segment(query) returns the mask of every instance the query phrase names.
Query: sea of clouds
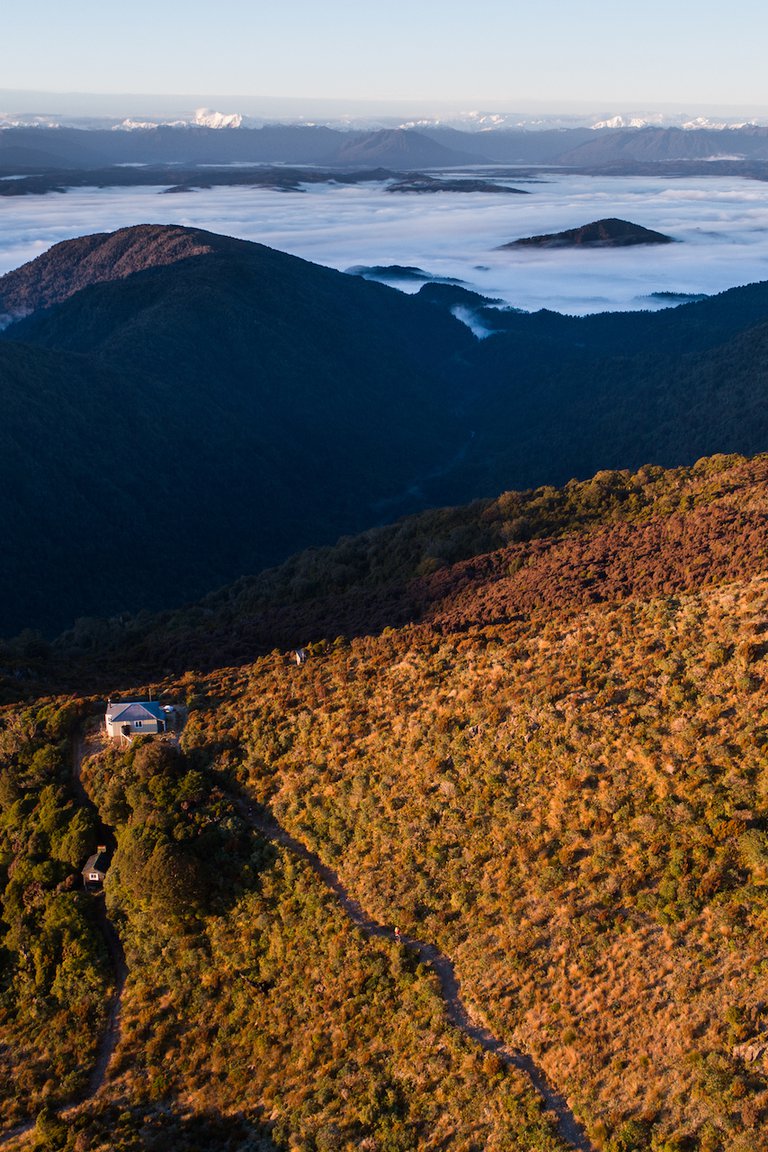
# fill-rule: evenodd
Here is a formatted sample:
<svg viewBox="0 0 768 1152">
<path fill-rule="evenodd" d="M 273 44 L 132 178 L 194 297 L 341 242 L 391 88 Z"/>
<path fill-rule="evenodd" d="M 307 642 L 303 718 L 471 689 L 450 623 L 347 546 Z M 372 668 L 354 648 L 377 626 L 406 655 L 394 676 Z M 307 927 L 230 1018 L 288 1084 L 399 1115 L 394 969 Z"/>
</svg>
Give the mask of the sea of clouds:
<svg viewBox="0 0 768 1152">
<path fill-rule="evenodd" d="M 642 177 L 594 177 L 547 173 L 538 182 L 502 181 L 528 190 L 529 196 L 507 196 L 479 193 L 395 194 L 380 183 L 353 185 L 312 185 L 302 192 L 283 193 L 259 188 L 221 187 L 184 194 L 161 194 L 157 188 L 117 189 L 77 189 L 40 196 L 0 198 L 0 274 L 30 260 L 60 240 L 138 223 L 173 223 L 199 227 L 263 243 L 339 270 L 356 265 L 415 265 L 435 275 L 458 278 L 484 294 L 528 310 L 544 308 L 576 314 L 608 310 L 632 310 L 665 306 L 651 293 L 715 293 L 734 286 L 768 278 L 768 183 L 722 176 L 669 179 Z M 498 246 L 517 238 L 572 228 L 602 217 L 619 217 L 672 236 L 681 243 L 627 249 L 498 251 Z M 405 290 L 417 291 L 419 284 L 397 285 Z"/>
</svg>

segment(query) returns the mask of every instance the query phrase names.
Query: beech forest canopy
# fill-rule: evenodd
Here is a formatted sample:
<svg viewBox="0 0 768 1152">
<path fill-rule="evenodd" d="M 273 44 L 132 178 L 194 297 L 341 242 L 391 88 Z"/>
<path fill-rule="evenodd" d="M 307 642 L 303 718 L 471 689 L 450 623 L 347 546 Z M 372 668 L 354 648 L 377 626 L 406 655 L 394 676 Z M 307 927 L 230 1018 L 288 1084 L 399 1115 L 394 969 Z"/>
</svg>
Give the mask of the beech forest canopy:
<svg viewBox="0 0 768 1152">
<path fill-rule="evenodd" d="M 326 543 L 416 509 L 586 476 L 599 468 L 688 463 L 711 451 L 756 452 L 768 446 L 762 398 L 766 371 L 768 288 L 760 283 L 663 312 L 572 317 L 494 312 L 474 297 L 470 305 L 498 331 L 480 342 L 451 313 L 456 299 L 429 284 L 414 297 L 259 246 L 178 227 L 147 226 L 65 243 L 0 281 L 3 312 L 27 315 L 6 327 L 0 342 L 0 373 L 6 413 L 1 460 L 6 541 L 1 626 L 6 635 L 35 626 L 51 634 L 76 618 L 171 606 L 286 557 L 303 546 Z"/>
</svg>

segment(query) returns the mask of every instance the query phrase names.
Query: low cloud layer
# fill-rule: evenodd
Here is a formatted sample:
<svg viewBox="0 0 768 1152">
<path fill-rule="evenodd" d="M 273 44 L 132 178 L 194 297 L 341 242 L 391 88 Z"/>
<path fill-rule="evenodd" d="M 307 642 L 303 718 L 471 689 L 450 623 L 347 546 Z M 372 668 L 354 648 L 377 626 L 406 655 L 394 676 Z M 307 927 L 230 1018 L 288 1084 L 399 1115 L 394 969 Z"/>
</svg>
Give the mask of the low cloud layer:
<svg viewBox="0 0 768 1152">
<path fill-rule="evenodd" d="M 299 194 L 224 186 L 181 196 L 159 194 L 157 189 L 81 189 L 38 197 L 9 198 L 1 201 L 3 229 L 0 238 L 0 273 L 18 266 L 62 239 L 139 223 L 178 223 L 258 241 L 339 270 L 354 265 L 416 265 L 434 274 L 459 278 L 478 291 L 531 311 L 542 307 L 573 313 L 657 307 L 664 302 L 650 299 L 652 293 L 714 293 L 736 285 L 768 279 L 768 184 L 735 177 L 702 177 L 674 180 L 632 177 L 598 178 L 567 174 L 524 185 L 532 194 L 521 198 L 471 194 L 392 195 L 382 185 L 314 186 Z M 494 250 L 501 244 L 521 237 L 573 228 L 602 217 L 620 217 L 670 235 L 682 243 L 659 247 L 600 250 Z"/>
</svg>

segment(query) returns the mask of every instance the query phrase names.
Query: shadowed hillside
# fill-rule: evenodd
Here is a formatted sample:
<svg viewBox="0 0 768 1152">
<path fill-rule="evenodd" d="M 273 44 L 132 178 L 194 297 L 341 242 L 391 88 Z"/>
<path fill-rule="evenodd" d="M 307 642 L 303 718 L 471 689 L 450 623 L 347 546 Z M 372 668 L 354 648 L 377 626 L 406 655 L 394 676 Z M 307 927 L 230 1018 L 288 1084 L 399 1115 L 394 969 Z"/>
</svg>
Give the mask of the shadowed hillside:
<svg viewBox="0 0 768 1152">
<path fill-rule="evenodd" d="M 191 229 L 147 225 L 64 243 L 0 281 L 4 311 L 30 313 L 5 329 L 0 342 L 0 394 L 6 397 L 5 452 L 0 462 L 9 529 L 1 587 L 0 633 L 35 627 L 54 633 L 77 618 L 175 606 L 312 545 L 320 545 L 419 509 L 588 476 L 598 469 L 690 464 L 704 454 L 768 450 L 768 285 L 755 284 L 662 312 L 576 317 L 495 310 L 480 298 L 432 285 L 414 297 L 253 244 Z M 480 342 L 450 312 L 458 302 L 495 333 Z"/>
<path fill-rule="evenodd" d="M 111 621 L 85 620 L 59 638 L 40 666 L 49 683 L 75 688 L 87 679 L 108 691 L 115 673 L 151 680 L 161 669 L 169 673 L 247 663 L 255 654 L 313 643 L 327 644 L 339 636 L 373 636 L 387 628 L 426 624 L 443 633 L 515 619 L 528 613 L 572 612 L 601 601 L 632 597 L 640 591 L 668 595 L 761 572 L 768 554 L 767 458 L 716 457 L 699 461 L 692 469 L 641 468 L 637 473 L 601 471 L 589 481 L 503 494 L 499 498 L 461 507 L 436 510 L 296 555 L 284 564 L 220 590 L 188 609 Z M 22 642 L 6 648 L 2 662 L 37 667 L 33 646 L 25 656 Z"/>
<path fill-rule="evenodd" d="M 1 466 L 9 498 L 27 464 L 33 468 L 24 504 L 9 523 L 0 628 L 7 633 L 30 623 L 53 629 L 80 615 L 178 603 L 228 579 L 283 558 L 301 544 L 334 539 L 343 530 L 361 529 L 378 517 L 374 506 L 416 485 L 421 475 L 446 464 L 466 442 L 459 391 L 447 370 L 452 358 L 473 342 L 467 330 L 449 315 L 388 289 L 254 245 L 191 231 L 147 227 L 62 246 L 10 277 L 10 303 L 34 305 L 69 297 L 8 328 L 0 348 L 0 375 L 4 397 L 28 394 L 30 402 L 11 405 L 3 431 L 10 446 Z M 42 387 L 54 359 L 59 363 L 56 382 Z M 22 607 L 11 594 L 19 584 L 28 591 Z M 55 572 L 56 597 L 44 572 Z M 85 553 L 75 544 L 80 536 L 89 540 Z"/>
</svg>

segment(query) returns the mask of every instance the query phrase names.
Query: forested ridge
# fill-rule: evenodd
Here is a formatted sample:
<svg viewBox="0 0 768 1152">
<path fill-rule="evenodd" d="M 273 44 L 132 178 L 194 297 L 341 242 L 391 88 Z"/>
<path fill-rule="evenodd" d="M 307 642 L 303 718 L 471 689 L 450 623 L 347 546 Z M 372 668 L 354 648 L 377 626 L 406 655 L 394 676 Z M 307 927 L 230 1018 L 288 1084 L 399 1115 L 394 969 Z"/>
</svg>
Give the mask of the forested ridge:
<svg viewBox="0 0 768 1152">
<path fill-rule="evenodd" d="M 577 317 L 500 310 L 456 286 L 429 285 L 412 296 L 250 243 L 191 229 L 145 225 L 68 241 L 0 280 L 0 312 L 11 320 L 0 338 L 0 391 L 5 413 L 0 439 L 0 509 L 7 538 L 0 584 L 0 635 L 38 629 L 48 638 L 80 620 L 175 608 L 311 546 L 322 546 L 421 509 L 492 498 L 501 491 L 585 480 L 598 470 L 687 465 L 715 452 L 768 451 L 764 397 L 768 367 L 768 286 L 761 282 L 660 312 Z M 494 334 L 479 341 L 450 313 L 458 301 Z"/>
<path fill-rule="evenodd" d="M 6 677 L 0 684 L 10 700 L 39 684 L 78 687 L 85 679 L 109 692 L 116 676 L 128 672 L 139 681 L 190 669 L 206 670 L 248 662 L 271 649 L 331 642 L 338 636 L 373 635 L 385 628 L 424 622 L 446 630 L 536 609 L 557 610 L 641 591 L 672 593 L 762 570 L 767 548 L 764 498 L 768 459 L 724 456 L 703 459 L 691 468 L 602 471 L 589 480 L 516 492 L 465 506 L 433 510 L 340 541 L 334 546 L 310 549 L 254 577 L 245 577 L 187 608 L 114 620 L 85 619 L 50 645 L 28 633 L 0 647 Z"/>
</svg>

